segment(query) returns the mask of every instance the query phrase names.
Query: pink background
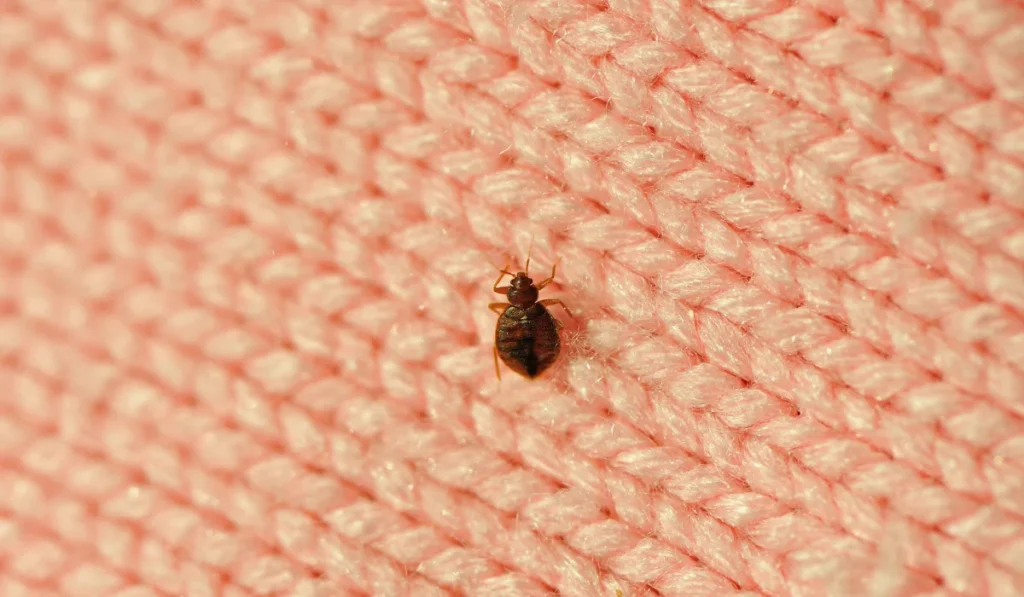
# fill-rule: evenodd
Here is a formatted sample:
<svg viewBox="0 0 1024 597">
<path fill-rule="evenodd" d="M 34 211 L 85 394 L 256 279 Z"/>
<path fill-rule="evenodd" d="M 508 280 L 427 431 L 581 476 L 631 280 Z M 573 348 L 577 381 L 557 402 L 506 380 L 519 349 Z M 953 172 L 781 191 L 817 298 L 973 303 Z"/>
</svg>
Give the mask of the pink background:
<svg viewBox="0 0 1024 597">
<path fill-rule="evenodd" d="M 1005 0 L 0 0 L 0 594 L 5 597 L 420 596 L 785 596 L 1024 595 L 1024 4 Z M 523 261 L 531 245 L 535 278 L 558 263 L 559 277 L 543 296 L 563 298 L 577 316 L 565 321 L 563 356 L 541 381 L 527 382 L 506 369 L 499 385 L 492 362 L 496 267 Z"/>
</svg>

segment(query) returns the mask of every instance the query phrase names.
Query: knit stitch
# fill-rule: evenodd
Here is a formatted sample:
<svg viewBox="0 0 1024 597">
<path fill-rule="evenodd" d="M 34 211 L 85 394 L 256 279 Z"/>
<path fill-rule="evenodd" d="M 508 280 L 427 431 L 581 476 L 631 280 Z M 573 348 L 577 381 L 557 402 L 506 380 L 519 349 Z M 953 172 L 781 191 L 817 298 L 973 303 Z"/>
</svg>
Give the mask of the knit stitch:
<svg viewBox="0 0 1024 597">
<path fill-rule="evenodd" d="M 1024 596 L 1024 4 L 1010 0 L 8 0 L 0 5 L 0 595 L 7 597 L 291 596 L 416 597 Z M 538 382 L 493 372 L 493 280 L 504 263 L 522 264 L 529 252 L 532 272 L 559 271 L 544 295 L 563 299 L 577 317 L 563 318 L 562 357 Z"/>
</svg>

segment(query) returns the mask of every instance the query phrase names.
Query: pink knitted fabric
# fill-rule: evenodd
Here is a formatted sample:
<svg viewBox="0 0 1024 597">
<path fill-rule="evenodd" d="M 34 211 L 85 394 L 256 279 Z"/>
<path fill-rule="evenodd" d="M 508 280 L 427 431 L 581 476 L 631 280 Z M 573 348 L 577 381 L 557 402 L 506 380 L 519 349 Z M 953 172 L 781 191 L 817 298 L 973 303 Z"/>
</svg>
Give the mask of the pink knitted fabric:
<svg viewBox="0 0 1024 597">
<path fill-rule="evenodd" d="M 1024 5 L 1018 0 L 1 0 L 0 5 L 0 594 L 4 597 L 242 597 L 433 597 L 1016 596 L 1024 595 Z M 542 296 L 565 301 L 562 357 L 539 381 L 494 372 L 494 279 L 504 263 L 521 266 L 531 246 L 534 279 L 559 271 Z"/>
</svg>

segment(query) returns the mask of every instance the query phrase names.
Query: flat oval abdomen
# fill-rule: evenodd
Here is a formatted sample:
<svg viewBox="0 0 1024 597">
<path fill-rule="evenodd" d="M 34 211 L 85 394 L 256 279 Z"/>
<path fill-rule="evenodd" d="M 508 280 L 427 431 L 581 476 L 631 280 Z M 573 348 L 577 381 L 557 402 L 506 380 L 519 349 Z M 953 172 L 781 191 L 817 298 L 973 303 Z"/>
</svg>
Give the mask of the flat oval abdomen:
<svg viewBox="0 0 1024 597">
<path fill-rule="evenodd" d="M 496 331 L 496 346 L 500 358 L 509 368 L 529 378 L 535 378 L 552 365 L 560 353 L 560 342 L 558 325 L 554 318 L 543 305 L 536 304 L 525 310 L 514 306 L 509 306 L 499 318 Z"/>
</svg>

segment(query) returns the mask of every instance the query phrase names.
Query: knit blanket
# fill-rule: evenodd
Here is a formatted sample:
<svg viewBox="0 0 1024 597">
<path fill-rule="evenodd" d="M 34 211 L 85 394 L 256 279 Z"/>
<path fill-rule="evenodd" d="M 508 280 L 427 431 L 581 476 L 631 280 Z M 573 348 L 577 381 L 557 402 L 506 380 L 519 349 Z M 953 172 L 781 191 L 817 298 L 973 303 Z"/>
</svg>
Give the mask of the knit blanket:
<svg viewBox="0 0 1024 597">
<path fill-rule="evenodd" d="M 540 597 L 785 597 L 1024 596 L 1024 5 L 1018 0 L 0 0 L 0 595 L 7 597 Z M 539 292 L 553 323 L 505 313 L 509 334 L 495 353 L 496 326 L 510 299 L 498 271 L 527 272 Z M 508 365 L 535 372 L 554 353 L 553 363 L 533 380 Z"/>
</svg>

